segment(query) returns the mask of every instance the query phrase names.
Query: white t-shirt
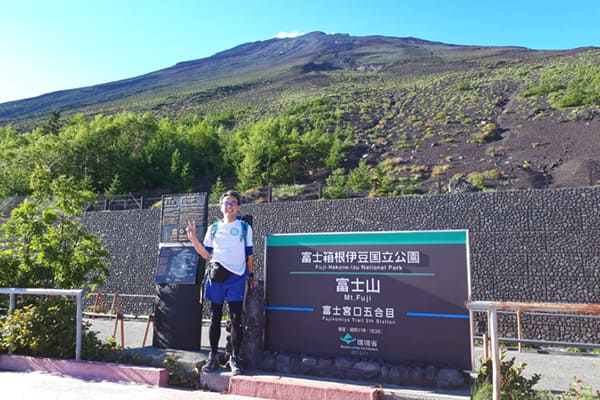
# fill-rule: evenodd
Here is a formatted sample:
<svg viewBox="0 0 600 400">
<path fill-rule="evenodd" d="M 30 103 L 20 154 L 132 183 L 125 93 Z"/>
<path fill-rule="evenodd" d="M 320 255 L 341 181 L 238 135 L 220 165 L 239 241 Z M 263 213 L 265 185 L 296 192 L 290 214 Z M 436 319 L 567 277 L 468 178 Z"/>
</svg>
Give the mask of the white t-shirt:
<svg viewBox="0 0 600 400">
<path fill-rule="evenodd" d="M 247 225 L 246 241 L 244 242 L 242 221 L 236 220 L 230 223 L 218 222 L 217 229 L 214 235 L 213 241 L 212 225 L 208 227 L 203 243 L 204 247 L 210 247 L 213 249 L 212 256 L 212 260 L 217 261 L 230 271 L 239 276 L 243 275 L 246 269 L 246 251 L 245 247 L 253 247 L 252 234 L 252 229 L 250 225 Z"/>
</svg>

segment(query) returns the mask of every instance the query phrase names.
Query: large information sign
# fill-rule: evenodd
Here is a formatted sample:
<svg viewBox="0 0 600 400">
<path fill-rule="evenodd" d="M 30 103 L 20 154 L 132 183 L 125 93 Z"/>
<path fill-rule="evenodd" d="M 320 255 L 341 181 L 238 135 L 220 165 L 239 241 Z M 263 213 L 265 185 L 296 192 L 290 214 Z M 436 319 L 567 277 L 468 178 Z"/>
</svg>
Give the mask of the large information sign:
<svg viewBox="0 0 600 400">
<path fill-rule="evenodd" d="M 162 199 L 161 226 L 161 244 L 168 243 L 189 243 L 185 229 L 189 221 L 196 221 L 198 233 L 201 233 L 205 224 L 207 201 L 206 193 L 193 193 L 191 194 L 165 195 Z"/>
<path fill-rule="evenodd" d="M 169 195 L 163 196 L 162 202 L 161 225 L 161 239 L 159 245 L 159 257 L 156 276 L 156 283 L 191 284 L 196 284 L 199 257 L 192 245 L 187 239 L 186 228 L 189 221 L 195 221 L 198 238 L 202 239 L 205 230 L 207 199 L 205 193 L 195 193 L 193 194 Z"/>
<path fill-rule="evenodd" d="M 465 303 L 469 297 L 468 232 L 460 231 L 381 232 L 271 235 L 266 238 L 266 348 L 273 351 L 292 352 L 336 356 L 356 356 L 398 363 L 416 361 L 440 363 L 458 368 L 471 369 L 470 322 Z"/>
<path fill-rule="evenodd" d="M 155 319 L 153 341 L 153 347 L 187 350 L 199 350 L 201 346 L 201 331 L 202 309 L 200 302 L 200 283 L 204 268 L 204 264 L 188 239 L 185 230 L 189 221 L 195 220 L 198 238 L 203 238 L 206 227 L 208 205 L 206 193 L 195 193 L 191 194 L 163 195 L 160 231 L 159 253 L 155 279 L 158 299 L 155 311 Z"/>
</svg>

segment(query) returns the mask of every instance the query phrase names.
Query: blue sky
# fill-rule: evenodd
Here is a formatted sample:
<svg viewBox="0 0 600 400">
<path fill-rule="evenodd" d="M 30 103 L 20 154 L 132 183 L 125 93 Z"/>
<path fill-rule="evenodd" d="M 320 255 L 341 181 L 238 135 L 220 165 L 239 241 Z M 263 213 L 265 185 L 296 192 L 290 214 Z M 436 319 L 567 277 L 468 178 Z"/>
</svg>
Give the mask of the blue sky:
<svg viewBox="0 0 600 400">
<path fill-rule="evenodd" d="M 373 0 L 307 0 L 303 1 L 179 0 L 0 0 L 0 103 L 35 96 L 54 91 L 86 86 L 128 78 L 171 66 L 182 61 L 204 58 L 243 43 L 270 39 L 278 35 L 304 34 L 316 30 L 328 33 L 346 33 L 357 36 L 378 35 L 401 37 L 411 36 L 429 40 L 457 44 L 502 46 L 513 45 L 537 49 L 567 49 L 584 46 L 600 46 L 600 0 Z"/>
</svg>

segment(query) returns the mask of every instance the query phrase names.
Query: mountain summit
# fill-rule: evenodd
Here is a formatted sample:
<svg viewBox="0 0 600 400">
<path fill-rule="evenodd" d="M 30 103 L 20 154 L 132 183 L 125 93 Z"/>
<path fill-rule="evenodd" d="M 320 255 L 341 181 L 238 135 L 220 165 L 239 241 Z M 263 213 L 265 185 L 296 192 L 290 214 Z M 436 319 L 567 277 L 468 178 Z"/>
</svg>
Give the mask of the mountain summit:
<svg viewBox="0 0 600 400">
<path fill-rule="evenodd" d="M 380 36 L 352 37 L 346 34 L 326 34 L 322 32 L 312 32 L 295 38 L 273 39 L 243 44 L 202 59 L 181 62 L 171 67 L 135 77 L 98 85 L 49 93 L 37 97 L 0 104 L 0 125 L 10 123 L 18 125 L 32 119 L 45 119 L 55 110 L 68 115 L 77 112 L 90 113 L 119 111 L 128 108 L 122 104 L 132 104 L 135 110 L 151 109 L 164 101 L 177 102 L 195 93 L 205 97 L 217 92 L 242 90 L 277 80 L 285 80 L 312 72 L 337 70 L 362 72 L 371 71 L 394 71 L 403 72 L 402 65 L 415 62 L 431 66 L 443 61 L 466 61 L 510 52 L 527 53 L 527 49 L 512 47 L 484 48 L 480 47 L 451 45 L 414 38 L 399 38 Z"/>
</svg>

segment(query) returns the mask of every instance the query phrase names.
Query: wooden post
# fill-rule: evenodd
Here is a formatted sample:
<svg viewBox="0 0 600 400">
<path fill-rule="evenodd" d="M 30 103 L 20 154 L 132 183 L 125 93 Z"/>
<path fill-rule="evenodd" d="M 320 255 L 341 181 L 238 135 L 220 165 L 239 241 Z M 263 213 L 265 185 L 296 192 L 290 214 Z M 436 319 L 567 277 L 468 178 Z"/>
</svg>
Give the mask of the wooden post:
<svg viewBox="0 0 600 400">
<path fill-rule="evenodd" d="M 115 305 L 116 301 L 115 298 L 116 294 L 114 295 L 113 296 L 113 300 L 112 298 L 111 305 L 109 310 L 109 314 L 113 314 L 111 313 L 115 312 Z"/>
<path fill-rule="evenodd" d="M 97 313 L 98 311 L 98 306 L 100 314 L 105 312 L 104 298 L 102 293 L 97 293 L 93 308 L 93 313 Z"/>
<path fill-rule="evenodd" d="M 125 347 L 124 332 L 124 316 L 123 316 L 121 304 L 120 297 L 117 292 L 114 295 L 114 303 L 116 303 L 117 307 L 117 311 L 114 328 L 113 335 L 116 339 L 117 328 L 120 321 L 121 341 L 121 347 L 123 348 Z"/>
<path fill-rule="evenodd" d="M 146 326 L 142 344 L 142 347 L 145 347 L 146 343 L 146 341 L 150 325 L 153 324 L 154 324 L 154 316 L 152 313 L 148 318 L 147 324 Z"/>
</svg>

